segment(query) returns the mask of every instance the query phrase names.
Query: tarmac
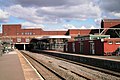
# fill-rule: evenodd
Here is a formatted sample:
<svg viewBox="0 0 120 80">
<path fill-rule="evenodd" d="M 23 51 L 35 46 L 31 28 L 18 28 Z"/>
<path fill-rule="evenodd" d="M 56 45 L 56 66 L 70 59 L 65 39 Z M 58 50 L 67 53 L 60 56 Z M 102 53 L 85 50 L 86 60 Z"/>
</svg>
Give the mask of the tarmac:
<svg viewBox="0 0 120 80">
<path fill-rule="evenodd" d="M 41 79 L 39 75 L 38 77 L 38 73 L 37 75 L 35 71 L 30 65 L 29 63 L 28 65 L 28 63 L 23 57 L 20 53 L 15 50 L 16 51 L 12 51 L 8 53 L 6 53 L 1 56 L 0 57 L 0 80 L 42 80 L 42 77 Z"/>
</svg>

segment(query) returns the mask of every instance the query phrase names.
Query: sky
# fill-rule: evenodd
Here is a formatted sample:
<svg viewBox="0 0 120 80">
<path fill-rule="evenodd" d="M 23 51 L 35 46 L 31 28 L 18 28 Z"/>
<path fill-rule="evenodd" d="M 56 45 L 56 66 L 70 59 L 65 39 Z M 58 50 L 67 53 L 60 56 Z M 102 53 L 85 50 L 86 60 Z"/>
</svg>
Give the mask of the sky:
<svg viewBox="0 0 120 80">
<path fill-rule="evenodd" d="M 100 28 L 101 25 L 100 24 L 102 19 L 119 19 L 120 17 L 120 0 L 0 0 L 0 24 L 21 24 L 22 26 L 22 28 L 41 28 L 44 30 L 60 30 L 77 29 L 85 29 Z M 2 31 L 1 28 L 0 26 L 0 31 Z"/>
</svg>

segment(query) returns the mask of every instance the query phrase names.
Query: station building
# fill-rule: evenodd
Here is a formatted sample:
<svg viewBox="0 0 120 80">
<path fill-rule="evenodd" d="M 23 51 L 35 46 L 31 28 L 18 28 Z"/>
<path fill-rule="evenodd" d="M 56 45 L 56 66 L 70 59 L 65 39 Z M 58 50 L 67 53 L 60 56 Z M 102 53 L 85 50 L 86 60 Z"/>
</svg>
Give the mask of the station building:
<svg viewBox="0 0 120 80">
<path fill-rule="evenodd" d="M 101 22 L 101 30 L 102 28 L 101 34 L 108 35 L 110 35 L 111 38 L 116 38 L 120 37 L 119 33 L 120 29 L 120 19 L 103 19 Z"/>
<path fill-rule="evenodd" d="M 21 50 L 27 49 L 26 50 L 28 49 L 30 40 L 34 38 L 40 37 L 54 35 L 52 36 L 59 35 L 65 35 L 66 33 L 66 31 L 45 31 L 40 28 L 30 29 L 23 29 L 21 25 L 22 24 L 3 24 L 2 27 L 2 32 L 1 37 L 0 37 L 2 41 L 9 42 L 13 45 L 13 48 L 17 48 Z"/>
<path fill-rule="evenodd" d="M 64 45 L 70 38 L 71 40 L 71 36 L 63 35 L 59 35 L 55 36 L 48 36 L 38 37 L 34 39 L 33 38 L 30 42 L 30 45 L 33 45 L 32 49 L 35 50 L 35 49 L 42 50 L 52 50 L 63 51 L 64 49 Z"/>
<path fill-rule="evenodd" d="M 63 40 L 62 42 L 63 42 L 66 40 L 66 41 L 70 41 L 75 39 L 73 38 L 78 35 L 80 33 L 82 35 L 84 35 L 89 34 L 94 32 L 96 30 L 86 29 L 81 29 L 83 30 L 79 29 L 70 29 L 67 31 L 44 31 L 43 29 L 39 28 L 31 29 L 33 28 L 29 29 L 25 29 L 21 27 L 23 26 L 20 24 L 3 24 L 2 26 L 2 30 L 1 37 L 0 37 L 2 41 L 8 42 L 12 44 L 13 48 L 16 48 L 20 50 L 28 50 L 30 45 L 29 43 L 36 39 L 37 40 L 39 40 L 44 41 L 44 40 L 40 40 L 42 39 L 46 37 L 48 37 L 49 38 L 54 36 L 54 38 L 51 38 L 53 42 L 56 40 L 58 41 Z M 49 39 L 50 40 L 45 40 L 46 41 L 44 42 L 51 40 Z M 60 43 L 56 44 L 57 45 Z M 63 45 L 62 43 L 61 45 Z M 68 38 L 69 37 L 71 38 Z"/>
<path fill-rule="evenodd" d="M 76 37 L 75 36 L 73 41 L 68 41 L 70 42 L 66 43 L 64 47 L 65 47 L 64 50 L 65 52 L 76 53 L 82 54 L 103 55 L 112 55 L 112 53 L 116 52 L 120 47 L 120 19 L 105 19 L 101 21 L 101 27 L 100 29 L 96 29 L 86 30 L 88 31 L 84 33 L 87 33 L 83 35 L 78 31 L 79 33 Z"/>
<path fill-rule="evenodd" d="M 120 19 L 103 19 L 101 22 L 101 28 L 119 28 L 120 24 Z"/>
<path fill-rule="evenodd" d="M 90 35 L 86 36 L 83 36 L 77 37 L 76 36 L 75 41 L 71 41 L 67 43 L 66 43 L 64 47 L 65 47 L 64 51 L 66 52 L 75 53 L 81 54 L 94 55 L 111 55 L 120 48 L 120 38 L 110 38 L 110 35 Z"/>
<path fill-rule="evenodd" d="M 74 35 L 74 36 L 74 40 L 72 40 L 66 43 L 64 47 L 64 51 L 67 52 L 73 53 L 84 54 L 99 55 L 111 55 L 115 53 L 115 52 L 119 50 L 120 52 L 119 47 L 120 49 L 120 19 L 105 19 L 101 21 L 101 28 L 99 29 L 94 29 L 88 30 L 90 29 L 84 30 L 76 30 L 78 31 L 73 30 L 72 30 L 68 32 L 72 34 L 71 35 Z M 76 34 L 75 36 L 74 33 L 74 32 L 79 33 L 78 35 Z M 80 33 L 83 32 L 82 34 Z M 71 32 L 73 31 L 73 33 Z"/>
<path fill-rule="evenodd" d="M 22 28 L 22 25 L 20 24 L 3 24 L 2 27 L 2 33 L 0 35 L 1 36 L 0 39 L 3 41 L 10 42 L 13 48 L 16 48 L 22 50 L 28 50 L 32 43 L 34 46 L 34 48 L 45 49 L 59 50 L 63 50 L 69 52 L 84 53 L 89 54 L 93 54 L 97 52 L 99 51 L 96 51 L 92 53 L 91 52 L 93 51 L 90 51 L 92 48 L 90 47 L 91 45 L 95 46 L 96 49 L 93 50 L 97 50 L 98 49 L 96 44 L 101 45 L 97 43 L 92 44 L 92 41 L 99 42 L 101 41 L 102 45 L 103 45 L 103 42 L 109 42 L 109 40 L 111 40 L 115 43 L 120 41 L 119 39 L 120 35 L 119 36 L 120 26 L 120 20 L 118 19 L 105 19 L 101 21 L 101 28 L 97 29 L 68 29 L 68 31 L 45 31 L 42 29 L 41 28 L 27 29 Z M 75 38 L 79 36 L 78 35 L 80 36 L 79 39 L 81 38 L 83 43 L 80 44 L 80 41 Z M 86 44 L 85 47 L 79 47 L 83 45 L 81 44 Z M 105 48 L 101 53 L 106 51 L 109 52 Z M 63 46 L 68 42 L 67 47 Z M 73 41 L 76 44 L 72 44 Z M 85 50 L 89 48 L 90 49 L 90 50 L 89 50 Z M 118 48 L 118 46 L 120 45 L 116 44 Z M 102 48 L 106 46 L 102 46 L 101 46 Z M 89 52 L 84 52 L 84 51 L 88 51 Z M 75 45 L 74 47 L 73 49 L 73 45 Z M 114 40 L 118 39 L 117 40 L 117 41 Z M 97 39 L 92 39 L 95 38 Z M 71 45 L 71 49 L 70 47 Z M 109 38 L 106 38 L 107 37 Z M 88 38 L 90 39 L 87 39 Z M 78 48 L 80 49 L 77 49 Z"/>
</svg>

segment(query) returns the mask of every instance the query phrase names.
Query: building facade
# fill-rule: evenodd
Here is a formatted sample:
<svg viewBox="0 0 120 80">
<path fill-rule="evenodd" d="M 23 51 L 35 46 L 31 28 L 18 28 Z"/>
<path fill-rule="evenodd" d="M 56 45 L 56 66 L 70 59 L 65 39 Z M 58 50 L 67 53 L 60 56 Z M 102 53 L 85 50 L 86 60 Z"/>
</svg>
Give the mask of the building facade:
<svg viewBox="0 0 120 80">
<path fill-rule="evenodd" d="M 85 54 L 90 55 L 116 55 L 119 53 L 115 53 L 120 47 L 120 42 L 119 44 L 120 40 L 120 39 L 117 39 L 117 40 L 114 38 L 110 39 L 105 39 L 91 40 L 86 40 L 79 42 L 81 41 L 78 41 L 68 42 L 67 45 L 65 45 L 64 51 L 67 52 L 72 53 L 83 54 L 87 55 Z M 119 51 L 120 53 L 120 50 Z"/>
<path fill-rule="evenodd" d="M 11 43 L 13 46 L 13 48 L 24 49 L 28 49 L 29 45 L 30 45 L 29 42 L 33 39 L 42 38 L 46 36 L 59 36 L 57 37 L 62 36 L 71 36 L 71 39 L 68 40 L 68 44 L 66 44 L 66 46 L 70 46 L 72 47 L 64 48 L 65 51 L 73 50 L 69 52 L 77 52 L 75 53 L 83 52 L 88 53 L 87 50 L 88 49 L 90 48 L 91 45 L 95 45 L 91 43 L 88 42 L 91 40 L 93 40 L 93 38 L 98 38 L 97 40 L 101 39 L 100 35 L 101 36 L 102 34 L 102 37 L 106 37 L 108 34 L 110 37 L 111 38 L 120 38 L 120 33 L 119 35 L 120 27 L 120 20 L 118 19 L 105 19 L 101 21 L 101 28 L 97 29 L 68 29 L 68 31 L 45 31 L 42 29 L 41 28 L 27 29 L 22 28 L 22 25 L 20 24 L 3 24 L 2 27 L 2 33 L 0 34 L 1 38 L 0 36 L 1 41 L 3 41 Z M 82 42 L 84 43 L 80 43 L 79 40 L 75 40 L 75 37 L 79 35 L 81 36 L 85 36 L 84 37 L 80 39 L 85 39 Z M 52 42 L 59 41 L 64 39 L 58 39 L 58 40 L 55 38 L 56 39 L 51 39 L 54 41 Z M 85 45 L 86 50 L 84 50 L 84 46 L 82 45 Z M 99 35 L 99 37 L 96 37 L 94 36 Z M 90 46 L 86 46 L 89 44 Z M 48 39 L 48 40 L 52 40 L 50 39 Z M 55 47 L 55 46 L 56 45 L 52 46 Z M 56 46 L 58 45 L 57 43 Z M 91 50 L 90 52 L 92 52 Z M 88 37 L 85 37 L 86 36 Z M 72 43 L 73 42 L 75 43 Z M 75 45 L 77 46 L 74 46 Z"/>
<path fill-rule="evenodd" d="M 30 29 L 22 29 L 22 28 L 21 24 L 4 24 L 6 25 L 2 25 L 2 29 L 1 40 L 3 41 L 10 42 L 15 46 L 12 46 L 20 49 L 27 49 L 27 48 L 29 45 L 30 40 L 37 37 L 40 37 L 52 35 L 65 35 L 66 31 L 45 31 L 40 28 Z"/>
<path fill-rule="evenodd" d="M 120 19 L 103 19 L 101 22 L 101 28 L 111 28 L 120 27 Z"/>
</svg>

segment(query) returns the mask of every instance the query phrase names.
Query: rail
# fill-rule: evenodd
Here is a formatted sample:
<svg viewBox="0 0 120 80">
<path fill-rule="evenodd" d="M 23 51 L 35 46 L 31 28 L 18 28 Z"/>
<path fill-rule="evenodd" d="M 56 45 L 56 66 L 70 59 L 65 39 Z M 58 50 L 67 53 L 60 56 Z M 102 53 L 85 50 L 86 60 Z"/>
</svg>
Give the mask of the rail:
<svg viewBox="0 0 120 80">
<path fill-rule="evenodd" d="M 81 73 L 79 73 L 73 70 L 71 70 L 61 65 L 58 65 L 60 69 L 61 68 L 64 70 L 59 69 L 54 66 L 53 66 L 50 64 L 46 63 L 43 61 L 39 59 L 34 56 L 30 55 L 25 52 L 22 51 L 22 52 L 29 60 L 33 65 L 37 64 L 36 67 L 38 71 L 44 78 L 44 79 L 51 80 L 55 79 L 60 80 L 58 79 L 65 80 L 82 80 L 79 78 L 82 78 L 86 80 L 98 80 L 94 77 L 96 76 L 91 76 Z M 120 77 L 120 74 L 115 72 L 110 71 L 103 69 L 98 68 L 91 66 L 76 62 L 72 61 L 57 57 L 45 54 L 44 53 L 45 56 L 52 57 L 56 59 L 64 61 L 78 65 L 91 69 L 97 71 L 99 71 L 106 74 L 118 77 Z M 73 74 L 79 76 L 77 77 L 72 76 L 74 75 L 69 74 L 69 72 Z M 53 74 L 49 74 L 49 77 L 47 76 L 47 78 L 46 79 L 46 75 L 48 75 L 49 72 L 50 73 L 51 73 Z M 56 76 L 56 79 L 55 77 L 51 78 L 51 75 Z M 52 63 L 52 61 L 47 61 L 50 63 Z M 67 71 L 68 71 L 68 73 L 64 72 Z M 43 70 L 41 72 L 41 68 Z M 43 68 L 42 67 L 45 67 L 44 68 L 44 71 Z M 39 65 L 43 66 L 41 67 L 39 67 L 41 66 Z M 46 68 L 47 70 L 48 71 L 45 70 Z M 44 73 L 46 73 L 47 71 L 47 74 Z M 106 77 L 105 79 L 107 79 Z"/>
</svg>

